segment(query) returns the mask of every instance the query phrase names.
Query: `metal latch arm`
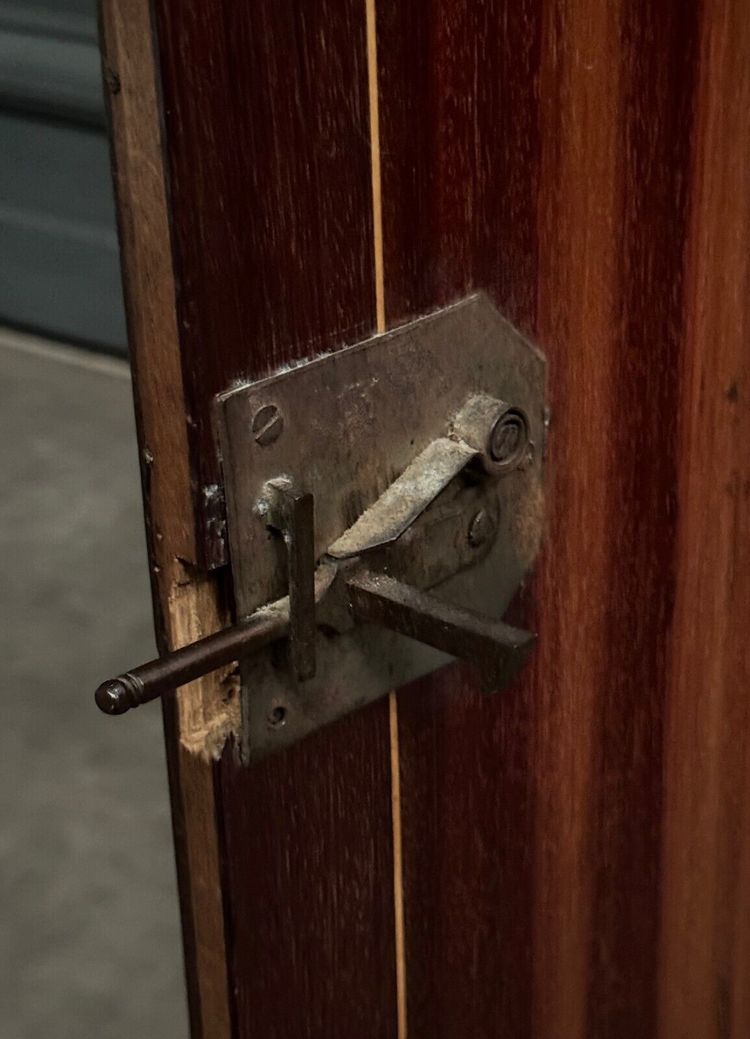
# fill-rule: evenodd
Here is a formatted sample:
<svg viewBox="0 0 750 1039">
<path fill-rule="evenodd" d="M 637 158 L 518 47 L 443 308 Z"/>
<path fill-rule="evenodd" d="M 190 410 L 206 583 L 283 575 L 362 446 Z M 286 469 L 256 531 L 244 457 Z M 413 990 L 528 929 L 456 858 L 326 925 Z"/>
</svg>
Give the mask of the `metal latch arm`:
<svg viewBox="0 0 750 1039">
<path fill-rule="evenodd" d="M 476 460 L 487 477 L 507 465 L 495 445 L 510 423 L 526 422 L 521 412 L 487 396 L 471 397 L 455 420 L 453 434 L 433 440 L 357 521 L 328 548 L 316 587 L 313 495 L 296 489 L 290 478 L 280 477 L 267 482 L 257 507 L 268 527 L 282 535 L 286 547 L 289 594 L 229 628 L 105 682 L 95 692 L 96 703 L 103 712 L 116 716 L 224 665 L 258 652 L 272 642 L 288 636 L 290 665 L 298 681 L 307 681 L 316 673 L 317 604 L 332 586 L 339 562 L 354 561 L 398 541 L 457 475 Z M 359 620 L 376 623 L 457 657 L 473 660 L 480 665 L 487 688 L 504 687 L 524 661 L 536 637 L 479 614 L 446 603 L 410 585 L 370 571 L 368 562 L 345 579 L 350 611 Z"/>
<path fill-rule="evenodd" d="M 536 640 L 536 635 L 464 608 L 446 602 L 386 575 L 364 571 L 353 576 L 347 582 L 351 609 L 359 620 L 385 627 L 459 658 L 478 664 L 486 691 L 491 692 L 508 684 L 526 660 Z"/>
<path fill-rule="evenodd" d="M 261 505 L 267 512 L 268 524 L 282 535 L 287 551 L 289 600 L 289 653 L 291 665 L 299 681 L 309 680 L 316 673 L 315 553 L 314 542 L 314 505 L 313 494 L 296 491 L 290 479 L 280 478 L 268 483 Z"/>
</svg>

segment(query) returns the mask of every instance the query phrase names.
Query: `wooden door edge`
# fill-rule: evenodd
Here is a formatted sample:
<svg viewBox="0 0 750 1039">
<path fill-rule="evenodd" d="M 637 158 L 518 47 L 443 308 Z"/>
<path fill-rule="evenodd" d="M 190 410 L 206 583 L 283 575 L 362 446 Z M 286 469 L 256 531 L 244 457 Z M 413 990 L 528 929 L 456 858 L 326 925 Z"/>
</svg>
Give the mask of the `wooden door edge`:
<svg viewBox="0 0 750 1039">
<path fill-rule="evenodd" d="M 133 372 L 152 589 L 160 648 L 174 648 L 224 625 L 227 618 L 217 577 L 195 576 L 183 560 L 195 558 L 186 423 L 173 421 L 175 410 L 185 413 L 161 124 L 155 37 L 149 0 L 100 0 L 99 19 L 105 89 L 108 110 L 130 353 Z M 222 896 L 221 851 L 216 808 L 218 790 L 213 765 L 235 725 L 238 701 L 232 675 L 220 672 L 182 689 L 178 697 L 165 706 L 164 716 L 192 1034 L 203 1039 L 223 1039 L 231 1034 L 228 964 Z"/>
</svg>

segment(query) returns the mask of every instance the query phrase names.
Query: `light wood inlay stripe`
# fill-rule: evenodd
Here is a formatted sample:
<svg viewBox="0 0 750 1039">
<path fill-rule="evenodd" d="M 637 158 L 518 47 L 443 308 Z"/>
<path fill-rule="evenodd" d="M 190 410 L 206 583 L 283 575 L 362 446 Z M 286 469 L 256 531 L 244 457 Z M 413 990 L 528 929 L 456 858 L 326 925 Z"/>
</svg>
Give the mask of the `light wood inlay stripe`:
<svg viewBox="0 0 750 1039">
<path fill-rule="evenodd" d="M 407 1008 L 403 884 L 402 828 L 401 814 L 398 703 L 396 692 L 389 694 L 390 753 L 393 843 L 393 875 L 398 1031 L 398 1039 L 407 1039 Z M 383 247 L 380 143 L 378 89 L 377 38 L 375 0 L 365 0 L 366 6 L 368 76 L 373 222 L 373 242 L 377 331 L 382 332 L 386 330 Z"/>
<path fill-rule="evenodd" d="M 368 82 L 370 126 L 373 221 L 373 240 L 377 330 L 381 332 L 386 330 L 382 225 L 381 166 L 380 155 L 377 48 L 375 0 L 366 0 L 367 34 Z"/>
</svg>

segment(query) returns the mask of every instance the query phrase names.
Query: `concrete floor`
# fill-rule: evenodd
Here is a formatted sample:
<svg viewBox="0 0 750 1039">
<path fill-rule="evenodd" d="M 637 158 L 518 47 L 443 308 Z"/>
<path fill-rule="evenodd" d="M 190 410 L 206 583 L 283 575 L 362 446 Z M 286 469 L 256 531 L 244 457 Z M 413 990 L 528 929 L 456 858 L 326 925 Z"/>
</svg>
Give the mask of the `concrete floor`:
<svg viewBox="0 0 750 1039">
<path fill-rule="evenodd" d="M 115 720 L 99 714 L 91 696 L 98 681 L 154 654 L 129 376 L 125 365 L 9 333 L 0 333 L 0 617 L 0 982 L 0 1035 L 5 1039 L 184 1039 L 188 1034 L 160 711 L 156 704 Z"/>
</svg>

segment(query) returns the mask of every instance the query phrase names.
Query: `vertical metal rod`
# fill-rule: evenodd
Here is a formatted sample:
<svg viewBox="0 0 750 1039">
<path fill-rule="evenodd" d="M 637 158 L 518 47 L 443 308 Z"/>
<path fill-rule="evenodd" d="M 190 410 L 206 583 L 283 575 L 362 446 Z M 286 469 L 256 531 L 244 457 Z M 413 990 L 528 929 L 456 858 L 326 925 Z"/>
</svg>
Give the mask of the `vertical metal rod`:
<svg viewBox="0 0 750 1039">
<path fill-rule="evenodd" d="M 290 480 L 282 477 L 267 484 L 269 494 L 269 523 L 283 535 L 287 551 L 288 571 L 290 630 L 289 647 L 291 667 L 300 681 L 312 678 L 316 670 L 316 635 L 315 586 L 314 503 L 313 494 L 296 491 Z"/>
<path fill-rule="evenodd" d="M 288 551 L 290 619 L 290 660 L 298 679 L 305 680 L 313 677 L 316 670 L 316 616 L 314 578 L 315 574 L 314 523 L 314 501 L 312 493 L 292 497 L 289 506 L 288 530 L 285 534 Z"/>
</svg>

